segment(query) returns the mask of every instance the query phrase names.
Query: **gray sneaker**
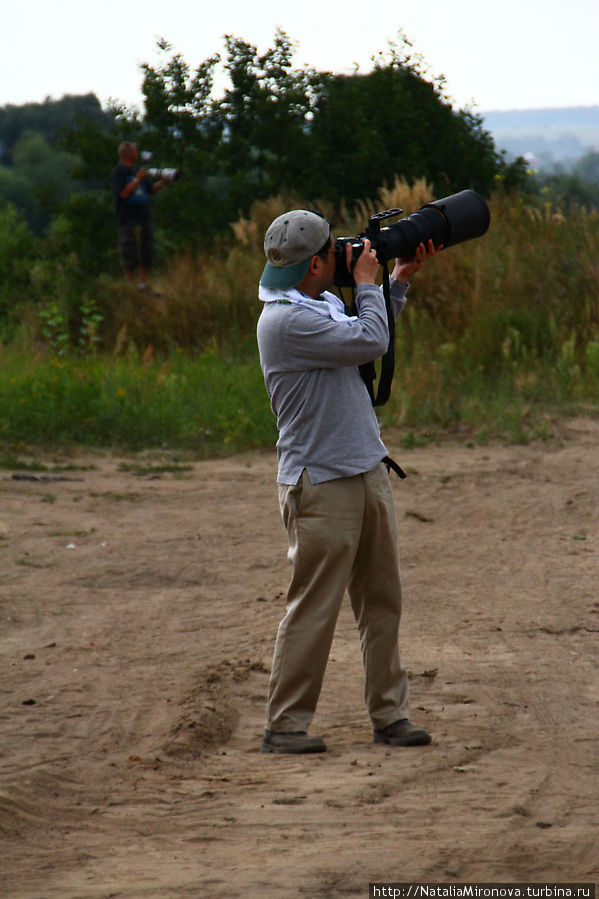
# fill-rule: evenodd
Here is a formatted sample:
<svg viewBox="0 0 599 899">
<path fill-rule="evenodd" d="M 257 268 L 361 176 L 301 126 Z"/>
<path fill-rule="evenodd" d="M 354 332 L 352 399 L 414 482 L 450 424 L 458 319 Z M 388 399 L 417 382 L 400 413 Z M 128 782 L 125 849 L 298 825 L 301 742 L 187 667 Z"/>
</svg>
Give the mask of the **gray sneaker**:
<svg viewBox="0 0 599 899">
<path fill-rule="evenodd" d="M 395 746 L 405 746 L 426 745 L 431 742 L 431 735 L 424 729 L 413 724 L 407 719 L 402 719 L 379 730 L 374 730 L 374 743 L 382 743 Z"/>
<path fill-rule="evenodd" d="M 309 737 L 306 731 L 296 732 L 278 733 L 265 730 L 261 749 L 263 753 L 295 754 L 318 753 L 326 751 L 326 746 L 322 739 L 317 737 Z"/>
</svg>

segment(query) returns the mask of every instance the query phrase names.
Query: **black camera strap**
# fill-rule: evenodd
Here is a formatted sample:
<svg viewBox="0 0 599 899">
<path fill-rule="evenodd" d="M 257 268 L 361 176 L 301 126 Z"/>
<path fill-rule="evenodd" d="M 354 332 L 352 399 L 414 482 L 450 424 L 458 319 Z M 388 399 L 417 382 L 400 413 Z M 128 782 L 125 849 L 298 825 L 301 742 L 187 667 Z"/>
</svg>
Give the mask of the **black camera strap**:
<svg viewBox="0 0 599 899">
<path fill-rule="evenodd" d="M 389 275 L 388 268 L 384 264 L 383 269 L 383 291 L 388 322 L 389 338 L 388 349 L 381 359 L 381 371 L 376 397 L 374 393 L 374 381 L 378 378 L 374 361 L 358 366 L 362 378 L 365 384 L 373 406 L 382 405 L 388 400 L 394 373 L 395 361 L 394 347 L 395 327 L 395 318 L 391 304 Z M 387 455 L 382 460 L 386 467 L 388 472 L 392 471 L 401 479 L 407 478 L 406 474 L 396 461 Z M 357 313 L 355 299 L 352 305 L 352 314 Z"/>
<path fill-rule="evenodd" d="M 407 476 L 403 469 L 399 465 L 397 462 L 387 455 L 381 460 L 385 465 L 389 474 L 392 469 L 396 475 L 401 479 L 405 479 Z"/>
<path fill-rule="evenodd" d="M 369 362 L 359 366 L 360 375 L 364 381 L 373 405 L 378 406 L 384 405 L 389 400 L 391 385 L 393 380 L 395 364 L 394 342 L 395 336 L 395 319 L 391 304 L 389 274 L 387 266 L 383 265 L 383 279 L 382 284 L 388 323 L 389 335 L 389 343 L 386 353 L 382 356 L 380 374 L 376 396 L 374 390 L 374 381 L 378 378 L 374 361 Z"/>
</svg>

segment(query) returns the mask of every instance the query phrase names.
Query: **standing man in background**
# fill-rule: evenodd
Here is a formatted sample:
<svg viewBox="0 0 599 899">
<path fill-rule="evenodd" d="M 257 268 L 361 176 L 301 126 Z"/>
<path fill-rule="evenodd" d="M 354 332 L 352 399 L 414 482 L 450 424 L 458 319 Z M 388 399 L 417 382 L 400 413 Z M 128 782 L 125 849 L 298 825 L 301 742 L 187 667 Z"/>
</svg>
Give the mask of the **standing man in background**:
<svg viewBox="0 0 599 899">
<path fill-rule="evenodd" d="M 154 235 L 150 203 L 150 196 L 159 192 L 168 181 L 164 178 L 156 182 L 151 182 L 146 169 L 137 167 L 138 151 L 134 143 L 125 140 L 118 148 L 119 163 L 113 170 L 111 176 L 111 184 L 116 218 L 119 231 L 119 246 L 127 281 L 133 286 L 137 280 L 137 289 L 148 290 L 148 274 L 153 265 L 154 257 Z"/>
</svg>

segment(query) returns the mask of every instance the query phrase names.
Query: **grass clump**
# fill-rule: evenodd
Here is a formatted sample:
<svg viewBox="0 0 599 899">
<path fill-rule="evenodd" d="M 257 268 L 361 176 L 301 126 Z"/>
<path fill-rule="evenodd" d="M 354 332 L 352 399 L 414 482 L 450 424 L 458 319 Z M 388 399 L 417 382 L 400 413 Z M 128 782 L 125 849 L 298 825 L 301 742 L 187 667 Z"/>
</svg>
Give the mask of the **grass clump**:
<svg viewBox="0 0 599 899">
<path fill-rule="evenodd" d="M 176 352 L 166 361 L 128 358 L 60 359 L 42 356 L 32 360 L 23 358 L 21 353 L 4 351 L 0 368 L 0 402 L 4 413 L 0 423 L 0 440 L 5 446 L 19 443 L 116 447 L 137 450 L 147 447 L 183 447 L 200 456 L 228 452 L 272 442 L 274 424 L 265 393 L 260 369 L 256 358 L 227 359 L 209 350 L 194 358 Z"/>
</svg>

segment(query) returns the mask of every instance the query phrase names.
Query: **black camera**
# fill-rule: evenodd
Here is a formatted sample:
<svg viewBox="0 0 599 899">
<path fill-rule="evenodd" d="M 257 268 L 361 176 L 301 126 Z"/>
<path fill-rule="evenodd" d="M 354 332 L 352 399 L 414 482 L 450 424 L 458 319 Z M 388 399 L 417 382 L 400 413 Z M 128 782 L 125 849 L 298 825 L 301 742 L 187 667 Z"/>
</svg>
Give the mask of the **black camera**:
<svg viewBox="0 0 599 899">
<path fill-rule="evenodd" d="M 368 238 L 376 252 L 379 263 L 385 265 L 391 258 L 411 256 L 422 242 L 426 247 L 431 239 L 434 246 L 446 248 L 483 235 L 488 229 L 490 222 L 490 214 L 486 201 L 474 190 L 465 190 L 448 197 L 426 204 L 412 214 L 384 227 L 380 225 L 386 218 L 403 213 L 402 209 L 392 209 L 370 216 L 366 230 L 358 237 L 340 237 L 335 240 L 336 265 L 334 284 L 339 287 L 354 286 L 353 267 L 363 248 L 363 239 Z M 346 258 L 346 247 L 349 242 L 352 247 L 352 259 L 348 270 Z"/>
</svg>

